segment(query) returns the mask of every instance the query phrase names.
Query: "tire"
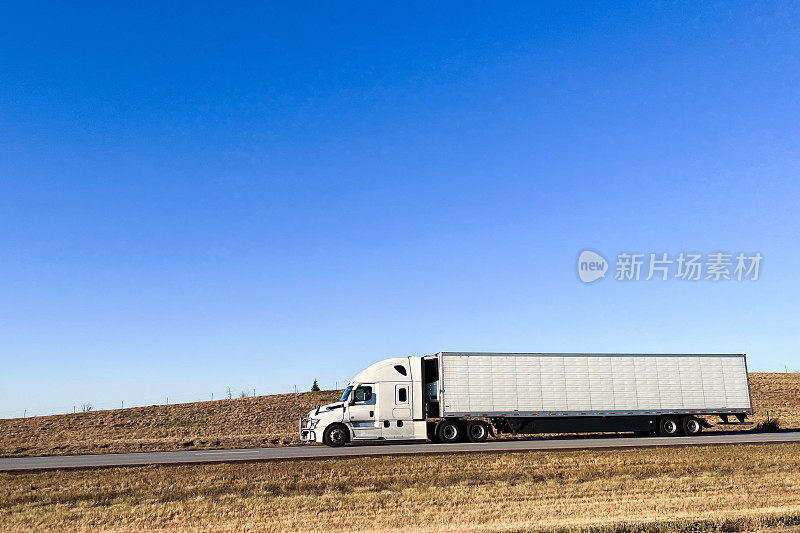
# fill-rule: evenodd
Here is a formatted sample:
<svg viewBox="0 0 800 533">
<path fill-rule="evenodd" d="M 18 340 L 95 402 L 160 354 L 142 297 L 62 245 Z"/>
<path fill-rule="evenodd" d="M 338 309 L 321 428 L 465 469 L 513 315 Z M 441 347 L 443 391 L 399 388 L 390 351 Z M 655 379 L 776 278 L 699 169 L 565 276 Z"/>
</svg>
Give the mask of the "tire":
<svg viewBox="0 0 800 533">
<path fill-rule="evenodd" d="M 429 440 L 433 443 L 439 443 L 440 441 L 436 433 L 436 424 L 434 423 L 428 423 L 427 426 L 427 436 Z"/>
<path fill-rule="evenodd" d="M 698 435 L 702 432 L 703 428 L 701 421 L 697 418 L 693 416 L 685 416 L 682 421 L 682 425 L 683 431 L 686 436 L 693 436 Z"/>
<path fill-rule="evenodd" d="M 323 442 L 327 445 L 333 447 L 340 447 L 345 445 L 349 440 L 349 433 L 346 427 L 341 424 L 333 424 L 327 427 L 323 435 Z"/>
<path fill-rule="evenodd" d="M 659 436 L 678 436 L 681 432 L 681 425 L 679 421 L 674 417 L 670 416 L 665 416 L 660 419 L 659 424 Z"/>
<path fill-rule="evenodd" d="M 472 421 L 467 424 L 465 433 L 468 440 L 475 443 L 486 441 L 489 433 L 489 429 L 486 423 L 479 421 Z"/>
<path fill-rule="evenodd" d="M 454 421 L 443 421 L 438 427 L 435 434 L 441 443 L 455 443 L 460 441 L 462 436 L 462 429 L 458 423 Z"/>
</svg>

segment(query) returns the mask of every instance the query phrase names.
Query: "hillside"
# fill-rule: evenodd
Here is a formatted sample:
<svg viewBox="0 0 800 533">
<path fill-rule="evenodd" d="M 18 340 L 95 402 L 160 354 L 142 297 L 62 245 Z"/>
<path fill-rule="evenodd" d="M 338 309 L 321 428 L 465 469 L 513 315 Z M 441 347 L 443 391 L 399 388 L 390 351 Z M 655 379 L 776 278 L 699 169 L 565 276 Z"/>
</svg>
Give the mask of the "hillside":
<svg viewBox="0 0 800 533">
<path fill-rule="evenodd" d="M 330 403 L 341 397 L 341 391 L 321 391 L 180 404 L 139 407 L 71 414 L 0 420 L 0 456 L 58 455 L 191 449 L 265 447 L 299 444 L 298 429 L 298 417 L 318 404 Z"/>
<path fill-rule="evenodd" d="M 269 447 L 300 444 L 297 433 L 298 416 L 316 405 L 335 401 L 342 391 L 323 391 L 314 393 L 299 393 L 161 406 L 142 407 L 72 414 L 0 420 L 0 456 L 65 455 L 72 454 L 224 448 Z M 769 410 L 771 418 L 779 418 L 783 427 L 800 428 L 800 373 L 752 373 L 751 384 L 755 414 L 752 421 L 765 420 Z"/>
</svg>

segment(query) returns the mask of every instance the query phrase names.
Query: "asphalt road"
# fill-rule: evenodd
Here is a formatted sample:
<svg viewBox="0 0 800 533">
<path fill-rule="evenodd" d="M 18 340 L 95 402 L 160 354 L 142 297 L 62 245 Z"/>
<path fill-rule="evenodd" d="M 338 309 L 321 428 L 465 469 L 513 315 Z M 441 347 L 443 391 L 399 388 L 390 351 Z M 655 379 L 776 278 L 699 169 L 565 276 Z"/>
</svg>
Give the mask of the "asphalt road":
<svg viewBox="0 0 800 533">
<path fill-rule="evenodd" d="M 626 436 L 591 438 L 550 438 L 527 440 L 492 440 L 482 443 L 437 444 L 423 443 L 364 445 L 334 448 L 318 445 L 287 447 L 247 449 L 183 451 L 88 455 L 32 457 L 26 458 L 0 458 L 0 471 L 52 470 L 128 466 L 260 461 L 273 461 L 306 459 L 341 458 L 367 456 L 485 452 L 509 452 L 590 449 L 611 449 L 670 446 L 753 444 L 792 442 L 800 442 L 800 432 L 768 433 L 736 433 L 708 434 L 691 437 L 634 437 Z"/>
</svg>

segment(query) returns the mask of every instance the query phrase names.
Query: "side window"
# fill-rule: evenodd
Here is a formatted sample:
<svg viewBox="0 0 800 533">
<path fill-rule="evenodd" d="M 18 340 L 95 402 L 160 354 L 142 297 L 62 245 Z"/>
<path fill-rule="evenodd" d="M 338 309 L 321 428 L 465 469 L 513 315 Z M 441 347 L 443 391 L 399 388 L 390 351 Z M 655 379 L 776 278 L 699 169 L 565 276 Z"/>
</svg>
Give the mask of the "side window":
<svg viewBox="0 0 800 533">
<path fill-rule="evenodd" d="M 396 396 L 397 398 L 397 402 L 395 403 L 407 403 L 408 399 L 408 390 L 406 386 L 398 386 L 397 388 L 397 392 Z"/>
<path fill-rule="evenodd" d="M 361 386 L 356 389 L 354 393 L 354 398 L 356 402 L 365 402 L 370 400 L 372 396 L 372 387 L 368 386 Z"/>
</svg>

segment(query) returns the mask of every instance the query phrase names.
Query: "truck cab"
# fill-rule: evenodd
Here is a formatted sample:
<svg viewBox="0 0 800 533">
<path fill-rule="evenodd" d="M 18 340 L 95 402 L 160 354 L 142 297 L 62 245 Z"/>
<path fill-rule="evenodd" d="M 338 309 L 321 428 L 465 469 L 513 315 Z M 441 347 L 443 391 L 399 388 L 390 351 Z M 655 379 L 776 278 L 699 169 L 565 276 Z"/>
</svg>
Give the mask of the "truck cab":
<svg viewBox="0 0 800 533">
<path fill-rule="evenodd" d="M 355 376 L 348 384 L 339 401 L 313 409 L 300 422 L 301 441 L 324 443 L 331 446 L 341 446 L 348 442 L 395 440 L 426 440 L 426 423 L 423 413 L 423 394 L 422 359 L 418 357 L 400 357 L 383 360 L 370 366 Z"/>
</svg>

